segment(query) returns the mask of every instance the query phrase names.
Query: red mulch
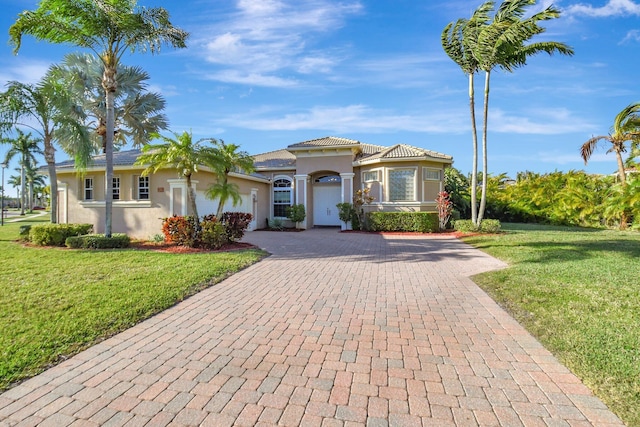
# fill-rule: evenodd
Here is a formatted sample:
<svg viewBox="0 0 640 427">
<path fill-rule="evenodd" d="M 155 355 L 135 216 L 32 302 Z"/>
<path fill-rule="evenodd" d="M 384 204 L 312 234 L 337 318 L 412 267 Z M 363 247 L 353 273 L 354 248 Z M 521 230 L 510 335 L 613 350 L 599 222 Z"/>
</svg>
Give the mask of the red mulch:
<svg viewBox="0 0 640 427">
<path fill-rule="evenodd" d="M 247 249 L 257 249 L 258 247 L 250 243 L 236 242 L 225 245 L 219 249 L 215 250 L 199 248 L 192 248 L 183 246 L 179 246 L 173 243 L 160 242 L 160 243 L 145 241 L 131 241 L 130 248 L 141 250 L 148 250 L 158 252 L 183 254 L 192 253 L 201 253 L 224 252 Z"/>
</svg>

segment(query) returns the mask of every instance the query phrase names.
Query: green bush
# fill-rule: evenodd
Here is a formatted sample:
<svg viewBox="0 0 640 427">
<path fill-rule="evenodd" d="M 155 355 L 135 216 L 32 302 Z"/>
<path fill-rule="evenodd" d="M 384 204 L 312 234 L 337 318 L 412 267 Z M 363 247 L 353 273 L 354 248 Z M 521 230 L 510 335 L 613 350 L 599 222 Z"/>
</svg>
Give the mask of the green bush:
<svg viewBox="0 0 640 427">
<path fill-rule="evenodd" d="M 481 223 L 480 230 L 481 232 L 486 233 L 498 233 L 501 229 L 501 224 L 499 220 L 495 219 L 484 219 Z"/>
<path fill-rule="evenodd" d="M 429 212 L 371 212 L 367 214 L 368 227 L 370 231 L 395 231 L 418 232 L 433 232 L 437 231 L 439 222 L 437 213 Z"/>
<path fill-rule="evenodd" d="M 204 217 L 201 223 L 201 246 L 208 249 L 219 249 L 230 241 L 228 236 L 226 227 L 222 223 L 218 221 L 214 215 Z"/>
<path fill-rule="evenodd" d="M 501 224 L 499 220 L 495 219 L 483 219 L 479 228 L 470 220 L 466 219 L 464 220 L 458 220 L 454 221 L 454 230 L 461 232 L 470 232 L 493 233 L 498 233 L 501 229 Z"/>
<path fill-rule="evenodd" d="M 19 228 L 19 232 L 20 240 L 27 241 L 29 241 L 29 236 L 31 228 L 31 225 L 21 225 Z"/>
<path fill-rule="evenodd" d="M 129 247 L 130 243 L 130 238 L 126 234 L 120 233 L 115 233 L 109 238 L 104 236 L 104 234 L 92 234 L 77 236 L 70 236 L 65 241 L 65 245 L 70 248 L 77 249 L 116 249 Z"/>
<path fill-rule="evenodd" d="M 64 246 L 67 238 L 74 236 L 87 235 L 93 230 L 93 226 L 90 224 L 47 224 L 43 225 L 36 225 L 32 226 L 29 232 L 29 240 L 34 244 L 40 246 Z"/>
<path fill-rule="evenodd" d="M 462 232 L 476 232 L 478 231 L 478 227 L 469 219 L 460 219 L 462 220 L 457 220 L 453 221 L 453 226 L 455 231 Z"/>
<path fill-rule="evenodd" d="M 288 219 L 295 223 L 296 229 L 300 222 L 304 221 L 306 214 L 305 208 L 303 204 L 295 204 L 286 208 L 286 214 Z"/>
</svg>

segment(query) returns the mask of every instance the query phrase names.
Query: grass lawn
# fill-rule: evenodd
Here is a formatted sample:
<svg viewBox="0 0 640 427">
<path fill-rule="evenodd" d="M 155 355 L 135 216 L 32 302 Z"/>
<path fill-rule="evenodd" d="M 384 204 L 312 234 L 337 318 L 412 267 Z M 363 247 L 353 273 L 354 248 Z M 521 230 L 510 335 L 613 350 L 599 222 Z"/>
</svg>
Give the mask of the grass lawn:
<svg viewBox="0 0 640 427">
<path fill-rule="evenodd" d="M 49 248 L 25 247 L 16 242 L 20 225 L 47 222 L 47 216 L 29 222 L 7 223 L 0 230 L 0 263 L 0 390 L 6 389 L 12 383 L 39 373 L 48 366 L 167 308 L 191 295 L 260 260 L 266 254 L 258 250 L 189 254 L 178 254 L 133 250 L 89 251 Z"/>
<path fill-rule="evenodd" d="M 517 224 L 503 224 L 504 235 L 465 237 L 466 242 L 510 264 L 508 269 L 475 276 L 474 280 L 505 308 L 568 367 L 629 426 L 640 426 L 640 233 Z"/>
</svg>

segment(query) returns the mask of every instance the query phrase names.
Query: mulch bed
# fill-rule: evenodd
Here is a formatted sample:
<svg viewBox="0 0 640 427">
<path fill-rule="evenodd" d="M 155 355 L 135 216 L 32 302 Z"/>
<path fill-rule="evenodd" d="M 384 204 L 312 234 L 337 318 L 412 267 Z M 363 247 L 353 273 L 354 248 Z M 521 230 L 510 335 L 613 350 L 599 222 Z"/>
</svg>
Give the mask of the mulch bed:
<svg viewBox="0 0 640 427">
<path fill-rule="evenodd" d="M 173 243 L 161 242 L 159 243 L 147 241 L 132 241 L 129 247 L 138 250 L 146 250 L 158 252 L 183 254 L 194 253 L 206 253 L 225 252 L 248 249 L 260 249 L 251 243 L 237 242 L 225 245 L 219 249 L 214 250 L 201 248 L 193 248 L 177 245 Z"/>
</svg>

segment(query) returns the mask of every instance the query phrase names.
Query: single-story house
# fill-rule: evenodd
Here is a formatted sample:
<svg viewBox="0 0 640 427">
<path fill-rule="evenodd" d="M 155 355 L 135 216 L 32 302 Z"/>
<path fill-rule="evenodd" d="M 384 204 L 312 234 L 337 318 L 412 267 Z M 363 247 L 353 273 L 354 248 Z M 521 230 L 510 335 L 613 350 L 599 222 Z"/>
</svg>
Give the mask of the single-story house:
<svg viewBox="0 0 640 427">
<path fill-rule="evenodd" d="M 352 202 L 355 191 L 367 187 L 375 200 L 365 208 L 370 211 L 435 211 L 437 193 L 444 188 L 444 169 L 452 163 L 452 156 L 403 144 L 388 147 L 368 144 L 350 139 L 335 137 L 325 137 L 289 145 L 287 148 L 254 156 L 256 172 L 252 174 L 231 173 L 230 181 L 238 185 L 242 200 L 241 204 L 234 207 L 229 202 L 224 211 L 239 211 L 251 213 L 254 218 L 249 230 L 265 228 L 269 219 L 285 218 L 286 207 L 295 204 L 304 204 L 307 216 L 300 226 L 306 228 L 317 226 L 340 226 L 337 204 L 341 202 Z M 174 215 L 190 215 L 185 181 L 176 170 L 166 169 L 147 176 L 140 176 L 144 166 L 134 165 L 141 150 L 114 152 L 112 231 L 125 233 L 136 238 L 148 238 L 161 233 L 162 219 Z M 105 156 L 95 156 L 90 167 L 82 175 L 76 171 L 72 160 L 56 164 L 59 193 L 59 223 L 92 223 L 96 232 L 104 232 L 105 200 Z M 192 178 L 192 184 L 195 188 L 199 215 L 214 213 L 219 202 L 205 198 L 205 190 L 216 182 L 216 175 L 209 169 L 203 166 Z"/>
</svg>

